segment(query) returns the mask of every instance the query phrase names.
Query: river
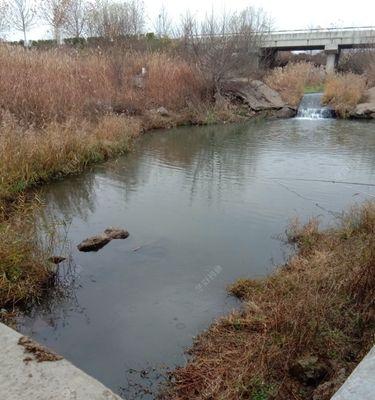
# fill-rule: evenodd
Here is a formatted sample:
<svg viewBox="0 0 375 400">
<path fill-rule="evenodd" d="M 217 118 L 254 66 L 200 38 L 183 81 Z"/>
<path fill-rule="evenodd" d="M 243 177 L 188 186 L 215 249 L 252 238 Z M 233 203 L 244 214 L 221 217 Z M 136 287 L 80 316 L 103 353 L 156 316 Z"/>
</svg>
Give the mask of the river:
<svg viewBox="0 0 375 400">
<path fill-rule="evenodd" d="M 131 154 L 95 167 L 81 175 L 48 185 L 43 189 L 42 196 L 49 210 L 67 223 L 67 237 L 71 247 L 74 280 L 68 295 L 32 309 L 29 314 L 19 321 L 19 329 L 50 347 L 127 399 L 153 398 L 166 369 L 185 362 L 184 350 L 190 346 L 194 336 L 207 327 L 213 319 L 238 306 L 237 301 L 226 294 L 226 286 L 240 277 L 260 277 L 270 273 L 289 253 L 280 239 L 291 220 L 297 216 L 304 222 L 311 216 L 318 216 L 324 224 L 333 223 L 350 204 L 375 198 L 375 123 L 333 120 L 307 120 L 291 119 L 218 126 L 180 128 L 146 134 L 137 143 Z M 79 253 L 75 246 L 85 238 L 101 232 L 108 226 L 119 226 L 129 230 L 131 236 L 125 240 L 115 240 L 96 253 Z"/>
</svg>

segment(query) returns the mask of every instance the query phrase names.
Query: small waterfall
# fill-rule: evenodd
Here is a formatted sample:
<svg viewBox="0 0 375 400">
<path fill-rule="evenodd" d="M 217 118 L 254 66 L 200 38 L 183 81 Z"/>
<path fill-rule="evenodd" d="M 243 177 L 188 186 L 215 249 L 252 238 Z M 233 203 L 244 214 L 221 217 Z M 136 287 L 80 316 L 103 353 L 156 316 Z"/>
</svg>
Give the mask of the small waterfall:
<svg viewBox="0 0 375 400">
<path fill-rule="evenodd" d="M 303 119 L 325 119 L 334 117 L 334 111 L 328 107 L 322 106 L 322 102 L 321 102 L 323 94 L 321 93 L 313 93 L 309 94 L 305 94 L 303 97 L 298 109 L 298 112 L 296 118 Z"/>
</svg>

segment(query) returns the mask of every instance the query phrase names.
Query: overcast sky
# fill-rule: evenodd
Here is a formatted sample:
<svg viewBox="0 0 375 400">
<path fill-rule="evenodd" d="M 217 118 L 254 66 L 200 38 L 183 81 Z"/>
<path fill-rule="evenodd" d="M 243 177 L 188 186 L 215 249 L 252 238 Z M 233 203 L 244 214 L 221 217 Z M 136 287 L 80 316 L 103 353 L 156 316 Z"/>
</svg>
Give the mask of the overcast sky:
<svg viewBox="0 0 375 400">
<path fill-rule="evenodd" d="M 231 11 L 240 10 L 248 6 L 263 8 L 271 17 L 274 23 L 275 29 L 295 29 L 313 27 L 348 26 L 375 26 L 375 0 L 358 0 L 354 1 L 342 0 L 249 0 L 221 0 L 217 1 L 193 0 L 184 1 L 180 0 L 144 0 L 146 15 L 147 13 L 147 30 L 152 31 L 154 27 L 154 23 L 160 10 L 163 5 L 167 8 L 169 15 L 174 22 L 178 23 L 181 14 L 184 14 L 188 8 L 197 18 L 202 17 L 213 9 L 218 13 L 223 10 Z M 29 39 L 45 38 L 49 36 L 45 27 L 38 26 L 29 35 Z M 10 35 L 12 39 L 22 39 L 22 34 L 20 33 Z"/>
</svg>

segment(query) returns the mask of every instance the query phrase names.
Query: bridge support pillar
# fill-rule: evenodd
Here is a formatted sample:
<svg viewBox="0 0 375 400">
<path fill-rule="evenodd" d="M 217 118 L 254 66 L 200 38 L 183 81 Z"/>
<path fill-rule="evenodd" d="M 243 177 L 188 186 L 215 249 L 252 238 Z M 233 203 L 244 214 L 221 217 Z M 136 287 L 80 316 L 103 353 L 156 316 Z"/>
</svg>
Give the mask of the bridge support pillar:
<svg viewBox="0 0 375 400">
<path fill-rule="evenodd" d="M 339 49 L 337 45 L 329 46 L 325 45 L 325 52 L 327 57 L 326 66 L 326 73 L 334 73 L 338 63 L 340 53 Z"/>
</svg>

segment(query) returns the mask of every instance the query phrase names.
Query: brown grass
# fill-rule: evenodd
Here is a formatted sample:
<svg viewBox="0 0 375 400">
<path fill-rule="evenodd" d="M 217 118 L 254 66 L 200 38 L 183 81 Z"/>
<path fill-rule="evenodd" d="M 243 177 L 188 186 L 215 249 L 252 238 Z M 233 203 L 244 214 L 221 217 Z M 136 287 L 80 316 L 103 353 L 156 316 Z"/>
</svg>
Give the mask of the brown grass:
<svg viewBox="0 0 375 400">
<path fill-rule="evenodd" d="M 24 303 L 42 297 L 48 284 L 53 278 L 53 273 L 52 264 L 47 262 L 46 251 L 47 250 L 38 237 L 35 222 L 34 213 L 36 209 L 36 203 L 25 203 L 24 199 L 20 198 L 12 207 L 11 218 L 7 209 L 7 213 L 0 210 L 0 238 L 1 242 L 0 251 L 0 304 L 2 308 L 7 307 L 11 308 L 17 304 Z"/>
<path fill-rule="evenodd" d="M 299 103 L 302 97 L 306 86 L 320 86 L 324 81 L 325 74 L 323 69 L 314 66 L 313 64 L 304 62 L 299 62 L 297 63 L 290 63 L 283 67 L 273 69 L 265 79 L 265 83 L 275 90 L 279 92 L 284 100 L 291 106 L 298 106 Z"/>
<path fill-rule="evenodd" d="M 64 52 L 58 49 L 47 51 L 30 50 L 2 45 L 0 49 L 0 91 L 2 95 L 0 99 L 0 108 L 8 111 L 24 123 L 41 125 L 52 120 L 62 121 L 69 117 L 90 118 L 106 113 L 116 111 L 131 113 L 135 110 L 141 112 L 151 107 L 163 106 L 176 111 L 187 107 L 190 102 L 201 98 L 203 84 L 197 71 L 179 58 L 172 58 L 162 53 L 143 54 L 123 52 L 119 49 L 106 52 L 94 51 L 87 53 Z M 143 66 L 148 71 L 144 79 L 138 78 Z"/>
<path fill-rule="evenodd" d="M 177 57 L 162 53 L 137 53 L 114 46 L 101 50 L 86 49 L 78 52 L 64 48 L 45 50 L 27 49 L 0 44 L 0 236 L 2 243 L 0 254 L 0 307 L 10 307 L 39 298 L 53 274 L 47 259 L 52 255 L 40 246 L 32 216 L 35 203 L 16 207 L 25 191 L 45 182 L 81 171 L 88 165 L 128 151 L 135 137 L 145 130 L 172 126 L 188 123 L 210 123 L 218 119 L 231 120 L 233 113 L 229 106 L 213 105 L 207 96 L 204 81 L 194 66 Z M 162 116 L 155 111 L 160 105 L 168 109 L 169 116 Z M 145 75 L 140 75 L 143 67 L 147 70 Z"/>
<path fill-rule="evenodd" d="M 365 76 L 358 75 L 351 73 L 347 73 L 345 74 L 334 74 L 329 76 L 326 81 L 323 100 L 325 104 L 331 105 L 339 116 L 343 118 L 348 117 L 351 111 L 353 111 L 355 107 L 363 98 L 366 88 L 366 80 Z"/>
<path fill-rule="evenodd" d="M 322 400 L 329 399 L 337 387 L 372 346 L 375 329 L 375 203 L 369 203 L 349 211 L 337 228 L 319 231 L 317 221 L 313 220 L 303 227 L 297 224 L 289 230 L 289 241 L 297 245 L 298 251 L 286 264 L 269 277 L 261 280 L 242 279 L 230 287 L 229 291 L 243 300 L 243 310 L 233 312 L 215 323 L 204 333 L 198 337 L 191 351 L 192 357 L 185 367 L 178 368 L 174 371 L 167 398 L 176 399 L 251 399 L 255 400 L 278 399 L 311 399 L 319 390 Z M 319 368 L 325 372 L 317 375 L 315 381 L 306 384 L 301 377 L 293 373 L 295 364 L 299 358 L 316 357 L 312 369 Z M 320 383 L 330 381 L 326 385 L 317 387 Z"/>
</svg>

